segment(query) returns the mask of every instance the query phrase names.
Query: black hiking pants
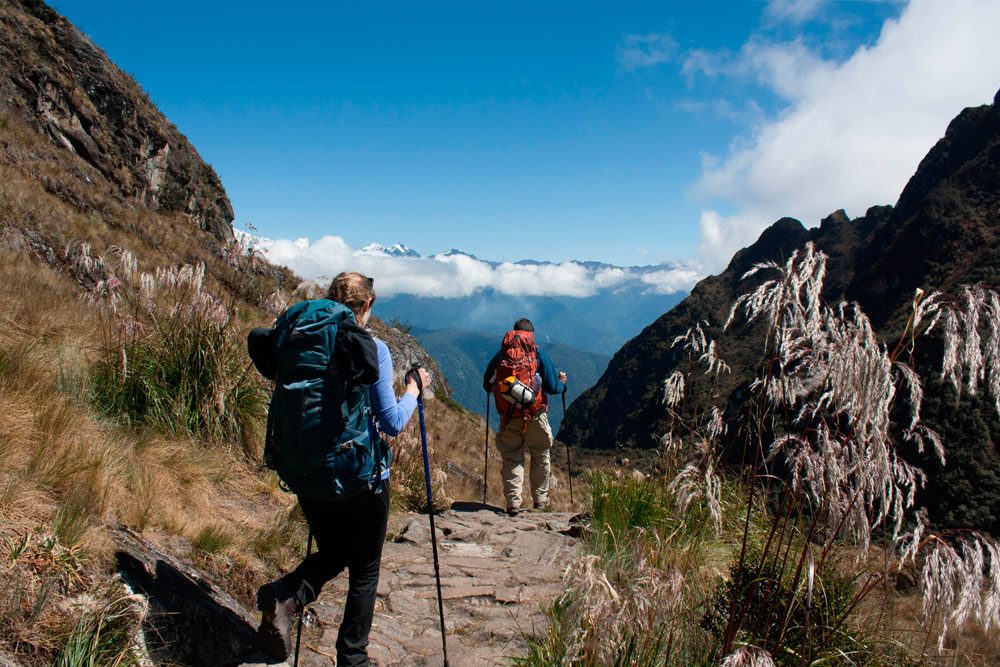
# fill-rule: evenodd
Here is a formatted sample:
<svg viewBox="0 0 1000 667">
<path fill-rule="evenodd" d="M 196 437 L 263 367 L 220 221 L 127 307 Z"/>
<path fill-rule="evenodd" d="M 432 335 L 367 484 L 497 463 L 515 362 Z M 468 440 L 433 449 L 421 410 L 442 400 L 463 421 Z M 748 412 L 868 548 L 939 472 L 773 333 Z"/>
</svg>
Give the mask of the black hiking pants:
<svg viewBox="0 0 1000 667">
<path fill-rule="evenodd" d="M 338 666 L 365 667 L 369 665 L 367 649 L 375 606 L 382 548 L 385 539 L 389 504 L 388 482 L 383 482 L 381 493 L 366 493 L 344 501 L 325 501 L 299 497 L 299 502 L 314 538 L 317 550 L 282 580 L 297 596 L 304 605 L 315 601 L 325 583 L 338 575 L 346 566 L 349 574 L 349 590 L 346 598 L 343 621 L 340 626 L 336 645 Z"/>
</svg>

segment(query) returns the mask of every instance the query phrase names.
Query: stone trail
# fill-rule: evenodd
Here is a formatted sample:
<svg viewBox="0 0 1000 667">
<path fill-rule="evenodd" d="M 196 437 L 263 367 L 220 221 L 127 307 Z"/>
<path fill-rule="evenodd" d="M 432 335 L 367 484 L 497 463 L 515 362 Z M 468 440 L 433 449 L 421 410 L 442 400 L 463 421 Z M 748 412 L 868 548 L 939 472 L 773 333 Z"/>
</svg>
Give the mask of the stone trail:
<svg viewBox="0 0 1000 667">
<path fill-rule="evenodd" d="M 561 580 L 565 567 L 576 554 L 578 543 L 573 537 L 572 513 L 525 512 L 513 519 L 475 505 L 467 511 L 452 509 L 435 517 L 437 532 L 450 666 L 471 667 L 504 664 L 507 658 L 525 654 L 524 634 L 542 634 L 547 624 L 543 608 L 564 590 Z M 442 656 L 428 516 L 409 514 L 391 518 L 389 533 L 393 538 L 385 544 L 369 654 L 379 667 L 442 665 Z M 331 665 L 347 582 L 346 572 L 328 585 L 314 608 L 316 621 L 302 641 L 300 665 Z"/>
</svg>

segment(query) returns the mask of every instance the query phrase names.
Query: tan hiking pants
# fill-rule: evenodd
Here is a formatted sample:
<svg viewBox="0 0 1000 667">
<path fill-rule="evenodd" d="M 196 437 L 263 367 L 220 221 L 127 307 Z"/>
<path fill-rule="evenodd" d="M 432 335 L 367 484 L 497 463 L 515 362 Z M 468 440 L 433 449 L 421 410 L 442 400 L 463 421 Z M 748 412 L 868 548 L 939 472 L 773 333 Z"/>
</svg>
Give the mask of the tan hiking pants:
<svg viewBox="0 0 1000 667">
<path fill-rule="evenodd" d="M 512 418 L 497 435 L 496 444 L 502 459 L 502 473 L 504 492 L 508 508 L 521 508 L 524 471 L 524 461 L 526 450 L 530 457 L 530 481 L 535 507 L 547 505 L 550 474 L 550 452 L 553 442 L 553 434 L 546 414 L 542 413 L 535 419 L 529 420 L 522 434 L 522 418 Z"/>
</svg>

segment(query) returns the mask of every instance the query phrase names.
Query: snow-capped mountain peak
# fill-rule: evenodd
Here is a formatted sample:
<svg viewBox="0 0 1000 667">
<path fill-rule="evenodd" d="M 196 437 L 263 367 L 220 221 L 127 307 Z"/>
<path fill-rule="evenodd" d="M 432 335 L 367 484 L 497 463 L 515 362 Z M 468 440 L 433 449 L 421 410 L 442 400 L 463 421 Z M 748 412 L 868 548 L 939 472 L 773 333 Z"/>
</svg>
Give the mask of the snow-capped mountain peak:
<svg viewBox="0 0 1000 667">
<path fill-rule="evenodd" d="M 403 257 L 420 258 L 421 254 L 401 243 L 397 243 L 389 247 L 384 246 L 378 243 L 371 243 L 356 252 L 355 255 L 366 255 L 396 257 Z"/>
</svg>

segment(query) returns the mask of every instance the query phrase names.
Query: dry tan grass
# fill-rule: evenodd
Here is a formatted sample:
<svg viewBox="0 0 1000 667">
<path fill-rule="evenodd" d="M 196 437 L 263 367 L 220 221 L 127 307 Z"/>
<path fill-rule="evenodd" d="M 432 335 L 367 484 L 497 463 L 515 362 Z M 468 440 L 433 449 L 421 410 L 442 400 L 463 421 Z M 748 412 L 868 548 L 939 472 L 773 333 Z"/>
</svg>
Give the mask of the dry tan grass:
<svg viewBox="0 0 1000 667">
<path fill-rule="evenodd" d="M 107 528 L 119 523 L 142 530 L 155 541 L 175 534 L 193 543 L 210 528 L 228 530 L 232 541 L 200 560 L 246 603 L 252 602 L 252 591 L 279 567 L 287 567 L 303 544 L 291 544 L 281 532 L 298 537 L 301 518 L 288 510 L 292 499 L 278 490 L 274 480 L 224 448 L 141 430 L 125 430 L 99 420 L 89 411 L 86 392 L 88 368 L 98 350 L 93 310 L 79 299 L 79 289 L 66 275 L 6 250 L 0 250 L 0 298 L 6 307 L 0 317 L 0 449 L 0 543 L 7 552 L 26 539 L 25 555 L 0 563 L 0 646 L 28 664 L 46 664 L 81 612 L 67 601 L 105 586 L 110 574 L 113 548 Z"/>
<path fill-rule="evenodd" d="M 992 633 L 984 632 L 980 625 L 971 621 L 950 633 L 943 652 L 938 653 L 937 644 L 941 626 L 939 618 L 925 625 L 922 615 L 922 596 L 918 588 L 920 571 L 913 563 L 907 563 L 895 578 L 895 586 L 881 585 L 864 598 L 849 620 L 851 627 L 887 644 L 904 647 L 908 654 L 922 656 L 923 664 L 934 665 L 971 666 L 1000 664 L 1000 640 Z M 832 553 L 831 566 L 846 577 L 860 570 L 875 574 L 886 572 L 896 575 L 899 560 L 891 556 L 884 545 L 873 547 L 866 556 L 862 556 L 857 548 L 845 546 Z"/>
</svg>

